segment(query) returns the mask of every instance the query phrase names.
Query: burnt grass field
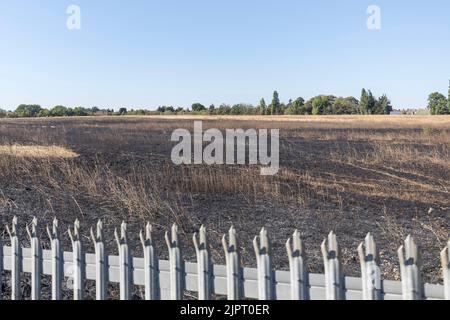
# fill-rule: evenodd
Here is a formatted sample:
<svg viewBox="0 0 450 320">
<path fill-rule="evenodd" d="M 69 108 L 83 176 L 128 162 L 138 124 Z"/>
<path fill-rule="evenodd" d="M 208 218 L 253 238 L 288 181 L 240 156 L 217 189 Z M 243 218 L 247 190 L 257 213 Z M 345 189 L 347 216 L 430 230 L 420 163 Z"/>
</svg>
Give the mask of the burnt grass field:
<svg viewBox="0 0 450 320">
<path fill-rule="evenodd" d="M 220 239 L 233 224 L 238 231 L 244 267 L 256 265 L 251 241 L 263 226 L 267 227 L 273 244 L 274 264 L 277 269 L 289 269 L 285 243 L 296 228 L 300 231 L 306 244 L 310 272 L 323 273 L 320 244 L 331 230 L 337 233 L 346 275 L 361 276 L 356 248 L 370 230 L 374 235 L 380 252 L 382 269 L 385 279 L 399 279 L 398 249 L 408 234 L 412 234 L 422 251 L 424 280 L 435 283 L 441 281 L 439 254 L 450 238 L 450 117 L 444 117 L 235 117 L 201 117 L 204 129 L 265 128 L 280 128 L 280 172 L 274 177 L 260 177 L 259 166 L 210 166 L 204 165 L 174 166 L 169 158 L 174 144 L 170 139 L 172 131 L 178 128 L 193 129 L 194 118 L 169 117 L 103 117 L 31 119 L 0 119 L 0 167 L 0 212 L 3 225 L 10 223 L 14 215 L 18 216 L 23 246 L 29 245 L 24 226 L 35 216 L 39 218 L 39 230 L 44 248 L 50 248 L 45 228 L 57 216 L 66 251 L 72 250 L 67 231 L 77 217 L 81 221 L 85 251 L 94 252 L 89 237 L 89 228 L 99 219 L 103 219 L 109 253 L 118 254 L 112 231 L 124 220 L 128 222 L 129 236 L 135 257 L 142 254 L 139 233 L 147 221 L 153 224 L 160 258 L 168 257 L 163 235 L 172 223 L 178 223 L 182 234 L 183 254 L 188 261 L 196 261 L 191 236 L 204 223 L 208 229 L 214 263 L 223 265 L 224 261 Z M 78 156 L 67 156 L 63 153 L 33 154 L 33 146 L 61 146 Z M 31 148 L 28 154 L 16 154 L 8 149 L 11 144 Z M 3 230 L 3 242 L 9 244 L 7 233 Z M 26 276 L 24 282 L 24 296 L 28 294 Z M 44 285 L 44 291 L 50 292 L 49 285 Z"/>
</svg>

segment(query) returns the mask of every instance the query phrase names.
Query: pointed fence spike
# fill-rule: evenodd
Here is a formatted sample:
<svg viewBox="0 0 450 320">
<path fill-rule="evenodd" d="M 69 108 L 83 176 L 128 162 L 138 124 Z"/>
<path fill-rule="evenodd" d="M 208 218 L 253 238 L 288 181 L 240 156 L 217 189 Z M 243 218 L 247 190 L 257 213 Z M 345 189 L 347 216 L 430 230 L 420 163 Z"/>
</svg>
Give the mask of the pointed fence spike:
<svg viewBox="0 0 450 320">
<path fill-rule="evenodd" d="M 226 235 L 223 235 L 222 240 L 226 262 L 227 284 L 227 300 L 238 300 L 242 299 L 243 294 L 243 271 L 241 265 L 238 242 L 236 231 L 233 225 L 229 230 L 228 234 L 229 238 L 227 243 Z"/>
<path fill-rule="evenodd" d="M 362 242 L 358 245 L 357 249 L 358 255 L 361 265 L 362 268 L 365 268 L 365 263 L 362 262 L 365 262 L 365 256 L 364 247 L 364 243 Z"/>
<path fill-rule="evenodd" d="M 206 227 L 203 224 L 200 229 L 200 234 L 199 232 L 200 238 L 200 243 L 203 243 L 204 247 L 207 247 L 208 245 L 208 240 Z"/>
<path fill-rule="evenodd" d="M 152 231 L 152 227 L 149 222 L 146 224 L 145 235 L 142 229 L 140 232 L 140 237 L 143 248 L 144 256 L 145 294 L 145 300 L 156 300 L 160 298 L 159 275 L 159 261 L 155 247 L 153 246 Z"/>
<path fill-rule="evenodd" d="M 132 277 L 133 275 L 132 257 L 130 251 L 128 243 L 127 232 L 127 224 L 123 221 L 120 227 L 120 236 L 116 227 L 115 232 L 114 231 L 116 241 L 118 246 L 119 256 L 120 290 L 120 300 L 130 300 L 132 292 L 131 291 L 133 283 Z"/>
<path fill-rule="evenodd" d="M 140 230 L 139 234 L 139 238 L 141 242 L 141 244 L 143 247 L 144 249 L 146 245 L 146 239 L 144 235 L 142 230 Z"/>
<path fill-rule="evenodd" d="M 326 296 L 327 300 L 342 300 L 345 298 L 344 291 L 344 280 L 341 263 L 339 257 L 339 249 L 336 236 L 333 231 L 328 236 L 328 246 L 327 243 L 327 238 L 322 242 L 321 249 L 324 261 L 325 276 L 325 280 Z"/>
<path fill-rule="evenodd" d="M 198 234 L 196 233 L 194 233 L 193 236 L 192 240 L 193 240 L 194 247 L 197 253 L 200 250 L 199 243 L 198 239 L 197 241 Z"/>
<path fill-rule="evenodd" d="M 260 235 L 254 238 L 253 243 L 257 262 L 258 276 L 258 296 L 259 300 L 271 300 L 275 297 L 274 275 L 274 271 L 272 265 L 272 261 L 270 245 L 270 241 L 267 234 L 267 230 L 264 228 L 261 229 Z"/>
<path fill-rule="evenodd" d="M 121 243 L 120 238 L 118 234 L 118 231 L 116 227 L 114 230 L 114 237 L 118 246 L 120 246 Z"/>
<path fill-rule="evenodd" d="M 149 243 L 149 244 L 153 245 L 153 236 L 152 238 L 153 229 L 152 225 L 149 223 L 147 223 L 146 228 L 146 233 L 145 231 L 146 239 Z"/>
<path fill-rule="evenodd" d="M 193 238 L 194 246 L 196 250 L 197 262 L 198 296 L 198 300 L 210 300 L 211 296 L 211 291 L 212 267 L 210 259 L 210 255 L 208 243 L 207 239 L 206 228 L 203 226 L 200 227 L 199 234 L 194 233 Z"/>
<path fill-rule="evenodd" d="M 291 300 L 306 300 L 309 298 L 308 287 L 308 280 L 309 276 L 307 270 L 307 265 L 306 256 L 304 251 L 304 247 L 299 233 L 296 229 L 292 237 L 292 247 L 291 244 L 291 239 L 289 238 L 286 243 L 286 248 L 289 260 L 290 269 L 291 287 Z"/>
<path fill-rule="evenodd" d="M 101 220 L 98 220 L 96 228 L 97 234 L 97 238 L 99 241 L 103 241 L 103 224 Z"/>
<path fill-rule="evenodd" d="M 300 233 L 296 229 L 294 233 L 293 236 L 293 245 L 294 251 L 299 251 L 299 254 L 303 254 L 304 253 L 303 242 L 301 238 Z"/>
<path fill-rule="evenodd" d="M 178 227 L 175 223 L 171 229 L 171 233 L 170 237 L 167 231 L 165 237 L 169 252 L 170 276 L 170 294 L 171 300 L 181 300 L 183 296 L 184 290 L 184 279 L 185 275 L 184 270 L 184 264 L 182 258 L 180 245 L 179 242 Z"/>
<path fill-rule="evenodd" d="M 253 240 L 253 245 L 254 251 L 256 256 L 259 256 L 260 252 L 260 248 L 258 242 L 258 236 L 255 236 Z"/>
<path fill-rule="evenodd" d="M 327 240 L 325 239 L 321 244 L 321 252 L 324 260 L 328 259 L 328 255 Z M 326 263 L 325 268 L 329 267 L 328 266 Z"/>
<path fill-rule="evenodd" d="M 178 226 L 177 224 L 173 224 L 171 232 L 171 238 L 173 244 L 178 246 L 179 239 Z"/>
<path fill-rule="evenodd" d="M 38 222 L 36 217 L 34 217 L 31 223 L 31 228 L 26 224 L 26 230 L 28 234 L 30 243 L 31 257 L 31 300 L 39 300 L 41 295 L 41 285 L 42 263 L 42 250 L 39 239 L 37 235 L 37 226 Z"/>
<path fill-rule="evenodd" d="M 127 234 L 127 224 L 124 220 L 121 225 L 121 239 L 126 242 L 128 241 Z"/>
<path fill-rule="evenodd" d="M 232 226 L 229 231 L 229 240 L 230 246 L 237 248 L 238 244 L 237 235 L 236 229 Z"/>
<path fill-rule="evenodd" d="M 331 231 L 328 237 L 328 249 L 330 252 L 334 251 L 337 257 L 338 255 L 339 257 L 339 248 L 338 246 L 336 234 L 332 231 Z"/>
<path fill-rule="evenodd" d="M 363 297 L 364 300 L 379 300 L 382 298 L 382 294 L 381 273 L 380 268 L 377 263 L 377 257 L 376 246 L 373 237 L 370 233 L 365 237 L 365 242 L 360 244 L 358 247 L 358 253 L 360 261 L 361 269 L 361 274 Z"/>
<path fill-rule="evenodd" d="M 64 264 L 63 253 L 60 242 L 58 230 L 58 221 L 55 217 L 52 222 L 52 229 L 47 225 L 46 229 L 51 243 L 51 261 L 52 269 L 51 273 L 52 291 L 52 300 L 61 300 L 61 296 L 63 273 L 63 268 Z"/>
<path fill-rule="evenodd" d="M 91 238 L 94 246 L 95 254 L 95 268 L 96 294 L 96 300 L 105 300 L 107 296 L 108 267 L 108 258 L 103 240 L 103 225 L 101 220 L 98 220 L 96 227 L 96 234 L 91 226 L 90 228 Z"/>
<path fill-rule="evenodd" d="M 38 222 L 36 217 L 33 217 L 33 219 L 31 223 L 31 230 L 30 227 L 27 223 L 26 227 L 26 231 L 28 235 L 30 240 L 34 237 L 35 237 L 37 232 L 36 231 L 37 226 Z"/>
<path fill-rule="evenodd" d="M 8 225 L 6 226 L 8 234 L 9 234 L 11 243 L 11 252 L 12 256 L 11 263 L 11 300 L 21 300 L 21 295 L 20 278 L 22 270 L 22 249 L 17 231 L 17 216 L 13 216 L 11 228 L 10 229 Z"/>
<path fill-rule="evenodd" d="M 172 242 L 170 238 L 169 234 L 166 230 L 165 235 L 165 239 L 167 246 L 169 250 L 170 251 L 172 247 Z"/>
<path fill-rule="evenodd" d="M 222 246 L 224 250 L 225 254 L 228 250 L 228 245 L 226 239 L 226 235 L 223 235 L 221 240 Z"/>
<path fill-rule="evenodd" d="M 402 292 L 403 300 L 419 300 L 423 299 L 423 285 L 420 273 L 420 267 L 421 267 L 419 255 L 418 248 L 413 239 L 409 234 L 405 241 L 404 246 L 401 246 L 398 251 L 398 256 L 400 264 L 401 277 L 402 281 Z"/>
<path fill-rule="evenodd" d="M 260 237 L 261 245 L 262 248 L 267 248 L 265 249 L 270 250 L 270 246 L 268 234 L 267 229 L 263 227 L 261 231 Z M 269 253 L 270 255 L 270 252 Z"/>
<path fill-rule="evenodd" d="M 365 240 L 366 251 L 367 255 L 372 255 L 374 260 L 378 260 L 378 253 L 377 248 L 373 235 L 369 232 L 366 237 Z"/>
<path fill-rule="evenodd" d="M 76 219 L 73 226 L 73 233 L 70 227 L 68 231 L 72 244 L 72 273 L 68 276 L 72 279 L 73 283 L 74 300 L 84 300 L 85 279 L 86 267 L 85 258 L 81 241 L 80 230 L 80 223 L 78 219 Z"/>
<path fill-rule="evenodd" d="M 92 227 L 90 229 L 90 233 L 91 241 L 95 244 L 97 240 Z"/>
<path fill-rule="evenodd" d="M 289 261 L 290 259 L 291 261 L 293 254 L 293 250 L 291 246 L 291 238 L 288 238 L 285 245 Z"/>
</svg>

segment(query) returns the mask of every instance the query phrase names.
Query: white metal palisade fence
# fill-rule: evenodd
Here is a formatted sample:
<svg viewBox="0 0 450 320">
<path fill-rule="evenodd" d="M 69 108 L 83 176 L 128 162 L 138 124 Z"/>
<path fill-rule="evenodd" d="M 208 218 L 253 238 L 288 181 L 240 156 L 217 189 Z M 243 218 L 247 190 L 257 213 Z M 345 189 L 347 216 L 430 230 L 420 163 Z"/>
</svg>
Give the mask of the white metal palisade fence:
<svg viewBox="0 0 450 320">
<path fill-rule="evenodd" d="M 257 269 L 244 268 L 241 264 L 236 230 L 232 227 L 227 238 L 224 234 L 222 241 L 226 262 L 225 266 L 212 264 L 206 230 L 204 226 L 192 237 L 197 257 L 197 264 L 183 261 L 179 238 L 178 227 L 174 224 L 170 233 L 166 231 L 165 238 L 169 253 L 169 261 L 159 260 L 152 238 L 152 227 L 149 223 L 139 236 L 143 247 L 144 257 L 133 257 L 129 248 L 126 223 L 122 223 L 120 230 L 115 229 L 115 238 L 118 246 L 119 256 L 108 255 L 105 249 L 102 222 L 98 222 L 95 232 L 91 227 L 90 234 L 95 250 L 94 254 L 85 253 L 82 246 L 79 220 L 75 221 L 73 229 L 68 229 L 73 251 L 64 253 L 60 240 L 57 219 L 47 231 L 51 244 L 51 250 L 42 250 L 36 230 L 37 224 L 36 217 L 26 229 L 30 242 L 30 248 L 21 247 L 17 231 L 17 218 L 13 217 L 12 227 L 6 226 L 11 242 L 10 246 L 0 245 L 0 275 L 4 270 L 11 271 L 11 299 L 16 300 L 21 299 L 20 281 L 21 273 L 31 273 L 31 299 L 38 300 L 41 296 L 41 275 L 51 275 L 52 300 L 62 300 L 62 284 L 64 277 L 70 277 L 73 282 L 73 297 L 77 300 L 83 299 L 85 280 L 94 280 L 96 284 L 96 300 L 107 299 L 107 282 L 120 283 L 120 300 L 132 299 L 133 285 L 144 286 L 146 300 L 167 299 L 177 300 L 183 298 L 184 290 L 198 292 L 199 300 L 209 300 L 213 294 L 226 296 L 230 300 L 247 298 L 265 300 L 306 300 L 310 299 L 331 300 L 401 300 L 419 300 L 423 299 L 450 300 L 450 241 L 441 254 L 442 269 L 444 285 L 423 284 L 421 280 L 419 251 L 413 239 L 409 235 L 398 251 L 401 273 L 401 282 L 382 280 L 376 246 L 372 235 L 368 234 L 357 250 L 361 266 L 361 278 L 347 277 L 343 275 L 339 249 L 336 236 L 332 231 L 321 245 L 325 274 L 308 274 L 304 245 L 298 231 L 286 243 L 290 271 L 274 271 L 272 264 L 271 245 L 267 231 L 264 227 L 253 242 L 257 264 Z"/>
</svg>

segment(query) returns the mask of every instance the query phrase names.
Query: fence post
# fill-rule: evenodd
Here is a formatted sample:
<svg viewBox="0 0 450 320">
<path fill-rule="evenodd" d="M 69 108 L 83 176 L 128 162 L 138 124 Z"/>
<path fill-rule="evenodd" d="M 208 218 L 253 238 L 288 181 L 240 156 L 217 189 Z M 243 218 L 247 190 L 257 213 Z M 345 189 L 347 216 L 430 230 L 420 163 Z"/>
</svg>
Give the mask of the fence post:
<svg viewBox="0 0 450 320">
<path fill-rule="evenodd" d="M 114 233 L 116 241 L 118 246 L 120 265 L 120 300 L 131 300 L 131 290 L 133 282 L 132 279 L 132 260 L 131 255 L 129 250 L 127 234 L 127 224 L 124 222 L 122 222 L 120 235 L 120 237 L 116 228 Z"/>
<path fill-rule="evenodd" d="M 447 246 L 441 253 L 441 260 L 444 283 L 445 300 L 450 300 L 450 239 L 447 244 Z"/>
<path fill-rule="evenodd" d="M 183 282 L 182 278 L 184 270 L 183 269 L 183 264 L 181 258 L 181 250 L 179 240 L 178 229 L 178 225 L 174 224 L 171 231 L 171 237 L 166 230 L 165 236 L 165 240 L 168 248 L 169 253 L 170 269 L 170 276 L 171 300 L 181 300 L 183 297 Z"/>
<path fill-rule="evenodd" d="M 41 284 L 42 262 L 42 251 L 36 229 L 37 227 L 37 219 L 38 218 L 34 217 L 31 224 L 31 231 L 28 225 L 26 226 L 26 230 L 30 240 L 31 252 L 31 300 L 39 300 L 41 292 Z"/>
<path fill-rule="evenodd" d="M 306 257 L 305 248 L 299 232 L 296 229 L 292 238 L 292 246 L 291 243 L 291 239 L 289 238 L 286 243 L 286 248 L 289 261 L 291 281 L 291 300 L 308 300 L 308 275 Z"/>
<path fill-rule="evenodd" d="M 103 226 L 101 220 L 99 220 L 96 227 L 96 234 L 91 226 L 90 230 L 91 238 L 93 242 L 95 251 L 96 271 L 96 300 L 105 300 L 107 295 L 107 279 L 108 273 L 107 256 L 105 252 L 105 248 L 103 240 L 104 239 L 103 232 Z"/>
<path fill-rule="evenodd" d="M 378 264 L 379 260 L 378 252 L 376 246 L 373 236 L 369 232 L 365 238 L 365 242 L 360 244 L 358 247 L 358 252 L 361 266 L 363 299 L 366 300 L 380 300 L 382 292 L 381 285 L 381 272 Z"/>
<path fill-rule="evenodd" d="M 17 231 L 17 218 L 15 215 L 12 221 L 11 230 L 7 224 L 6 226 L 7 232 L 11 240 L 11 255 L 12 253 L 11 262 L 11 300 L 21 300 L 21 292 L 20 279 L 22 268 L 22 250 Z"/>
<path fill-rule="evenodd" d="M 145 236 L 142 230 L 140 232 L 140 238 L 143 248 L 144 258 L 145 280 L 145 300 L 155 300 L 159 299 L 159 261 L 157 253 L 155 248 L 153 244 L 152 230 L 152 226 L 148 222 L 145 229 Z"/>
<path fill-rule="evenodd" d="M 240 259 L 239 249 L 237 235 L 235 228 L 232 226 L 229 231 L 229 243 L 227 243 L 226 236 L 227 235 L 223 235 L 222 239 L 222 243 L 225 255 L 226 260 L 227 278 L 227 296 L 228 300 L 240 300 L 242 297 L 242 271 Z"/>
<path fill-rule="evenodd" d="M 52 223 L 52 230 L 47 226 L 46 230 L 49 237 L 51 243 L 52 271 L 52 300 L 61 300 L 61 290 L 63 271 L 63 253 L 61 247 L 58 230 L 58 221 L 55 217 Z"/>
<path fill-rule="evenodd" d="M 211 297 L 211 271 L 212 271 L 210 258 L 209 245 L 207 238 L 206 228 L 202 225 L 199 231 L 199 234 L 195 233 L 193 237 L 194 246 L 196 251 L 198 272 L 197 271 L 198 279 L 198 294 L 199 292 L 198 300 L 209 300 Z"/>
<path fill-rule="evenodd" d="M 404 246 L 402 245 L 398 250 L 398 257 L 400 262 L 400 266 L 402 285 L 402 290 L 403 300 L 421 300 L 423 296 L 422 279 L 421 281 L 420 271 L 421 261 L 418 248 L 413 239 L 409 234 L 405 241 Z"/>
<path fill-rule="evenodd" d="M 73 282 L 74 300 L 83 300 L 84 298 L 85 268 L 85 264 L 84 257 L 81 240 L 80 229 L 80 223 L 77 218 L 74 223 L 74 230 L 68 229 L 68 233 L 72 244 L 73 255 L 72 272 L 73 278 Z"/>
<path fill-rule="evenodd" d="M 257 262 L 258 276 L 258 282 L 259 300 L 270 300 L 274 298 L 274 276 L 272 267 L 271 246 L 269 238 L 267 232 L 267 230 L 263 227 L 260 232 L 259 236 L 256 236 L 253 241 L 253 245 L 256 257 Z"/>
<path fill-rule="evenodd" d="M 328 247 L 326 238 L 321 245 L 321 249 L 324 261 L 325 276 L 326 288 L 326 300 L 344 300 L 344 290 L 343 285 L 344 279 L 342 273 L 342 267 L 340 261 L 340 253 L 338 245 L 336 236 L 332 231 L 328 236 Z"/>
</svg>

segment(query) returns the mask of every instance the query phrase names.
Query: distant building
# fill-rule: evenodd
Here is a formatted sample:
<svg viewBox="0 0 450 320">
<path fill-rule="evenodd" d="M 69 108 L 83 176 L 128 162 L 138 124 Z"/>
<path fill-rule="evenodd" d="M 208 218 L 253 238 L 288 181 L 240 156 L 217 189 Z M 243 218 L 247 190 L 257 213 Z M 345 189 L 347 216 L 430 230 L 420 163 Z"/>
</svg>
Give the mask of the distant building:
<svg viewBox="0 0 450 320">
<path fill-rule="evenodd" d="M 401 115 L 403 114 L 401 110 L 394 110 L 390 112 L 391 117 L 392 116 L 396 116 Z"/>
<path fill-rule="evenodd" d="M 429 110 L 425 109 L 421 109 L 407 108 L 409 109 L 393 110 L 390 114 L 391 116 L 406 115 L 428 115 L 430 114 Z"/>
</svg>

